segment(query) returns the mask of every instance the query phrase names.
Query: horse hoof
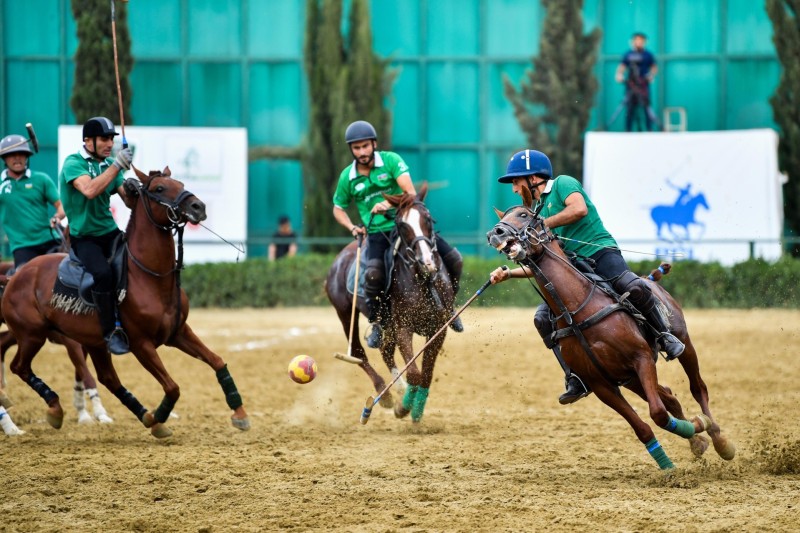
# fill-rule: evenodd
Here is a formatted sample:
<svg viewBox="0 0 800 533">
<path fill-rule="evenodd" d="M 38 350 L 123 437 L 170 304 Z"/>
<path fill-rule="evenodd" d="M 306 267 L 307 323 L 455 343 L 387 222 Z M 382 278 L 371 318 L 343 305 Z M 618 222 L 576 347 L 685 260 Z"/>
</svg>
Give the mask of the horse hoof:
<svg viewBox="0 0 800 533">
<path fill-rule="evenodd" d="M 109 424 L 113 423 L 113 419 L 110 417 L 105 413 L 99 413 L 101 414 L 96 414 L 95 417 L 98 422 L 102 424 Z"/>
<path fill-rule="evenodd" d="M 8 409 L 12 407 L 13 403 L 10 398 L 9 398 L 5 392 L 0 391 L 0 404 L 3 408 Z"/>
<path fill-rule="evenodd" d="M 248 431 L 251 427 L 250 423 L 249 418 L 245 417 L 246 418 L 237 418 L 231 417 L 232 426 L 243 431 Z"/>
<path fill-rule="evenodd" d="M 736 449 L 735 444 L 731 441 L 724 437 L 720 434 L 718 438 L 712 439 L 713 441 L 714 448 L 718 455 L 723 459 L 729 461 L 733 459 L 735 455 Z"/>
<path fill-rule="evenodd" d="M 169 437 L 173 435 L 173 432 L 168 427 L 161 423 L 157 423 L 151 427 L 150 431 L 152 435 L 156 438 L 161 439 Z"/>
<path fill-rule="evenodd" d="M 697 433 L 701 433 L 708 430 L 712 426 L 713 422 L 707 415 L 703 414 L 698 414 L 700 415 L 695 416 L 693 420 L 694 421 L 696 420 L 701 429 L 695 432 Z"/>
<path fill-rule="evenodd" d="M 394 400 L 391 394 L 387 393 L 380 397 L 379 404 L 383 407 L 389 409 L 395 406 L 394 401 Z"/>
<path fill-rule="evenodd" d="M 85 409 L 78 412 L 78 424 L 84 425 L 87 424 L 93 424 L 94 421 L 91 415 Z"/>
<path fill-rule="evenodd" d="M 63 411 L 59 406 L 48 408 L 46 416 L 46 420 L 53 428 L 58 429 L 62 428 L 63 422 Z"/>
<path fill-rule="evenodd" d="M 143 416 L 141 420 L 145 428 L 149 428 L 153 427 L 156 422 L 156 421 L 153 414 L 149 412 L 146 412 Z"/>
<path fill-rule="evenodd" d="M 689 439 L 690 447 L 691 451 L 695 457 L 701 457 L 705 453 L 709 446 L 709 440 L 704 436 L 696 434 Z"/>
<path fill-rule="evenodd" d="M 394 411 L 396 418 L 403 418 L 409 414 L 410 410 L 404 408 L 401 402 L 395 406 Z"/>
</svg>

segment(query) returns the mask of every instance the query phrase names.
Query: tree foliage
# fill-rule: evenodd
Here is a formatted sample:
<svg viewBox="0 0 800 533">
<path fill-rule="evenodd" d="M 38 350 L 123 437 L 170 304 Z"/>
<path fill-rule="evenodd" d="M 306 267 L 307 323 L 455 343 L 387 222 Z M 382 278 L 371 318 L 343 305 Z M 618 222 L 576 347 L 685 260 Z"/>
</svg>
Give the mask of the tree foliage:
<svg viewBox="0 0 800 533">
<path fill-rule="evenodd" d="M 367 120 L 377 129 L 381 148 L 390 147 L 391 114 L 384 104 L 390 92 L 395 73 L 389 69 L 388 61 L 379 57 L 373 51 L 372 34 L 367 0 L 353 0 L 351 4 L 346 39 L 342 34 L 342 0 L 307 0 L 305 64 L 310 96 L 310 124 L 302 155 L 305 207 L 305 226 L 308 236 L 330 236 L 333 223 L 331 200 L 340 172 L 354 160 L 344 140 L 345 126 L 356 120 Z"/>
<path fill-rule="evenodd" d="M 77 123 L 81 124 L 90 118 L 96 116 L 104 116 L 119 124 L 119 105 L 115 72 L 111 14 L 111 0 L 71 0 L 72 9 L 77 28 L 78 46 L 75 56 L 75 79 L 70 104 Z M 115 22 L 120 84 L 123 100 L 123 112 L 126 125 L 132 123 L 130 104 L 132 97 L 130 84 L 128 80 L 133 64 L 130 35 L 128 26 L 127 7 L 126 2 L 115 2 Z"/>
<path fill-rule="evenodd" d="M 518 91 L 508 76 L 504 76 L 505 95 L 513 105 L 516 118 L 526 136 L 529 148 L 534 148 L 545 153 L 550 157 L 556 174 L 569 174 L 580 180 L 582 176 L 583 139 L 598 86 L 593 70 L 597 60 L 601 31 L 595 28 L 590 34 L 583 35 L 583 0 L 540 0 L 547 12 L 541 32 L 539 56 L 532 59 L 533 67 L 526 72 L 527 81 L 523 81 Z"/>
<path fill-rule="evenodd" d="M 784 187 L 784 210 L 787 223 L 796 235 L 800 235 L 800 57 L 797 52 L 800 48 L 800 20 L 797 13 L 800 8 L 800 0 L 766 0 L 767 11 L 773 25 L 773 40 L 782 68 L 779 85 L 770 100 L 773 110 L 774 119 L 780 128 L 779 159 L 780 168 L 788 175 L 788 181 Z M 794 245 L 792 255 L 800 255 L 800 246 Z"/>
</svg>

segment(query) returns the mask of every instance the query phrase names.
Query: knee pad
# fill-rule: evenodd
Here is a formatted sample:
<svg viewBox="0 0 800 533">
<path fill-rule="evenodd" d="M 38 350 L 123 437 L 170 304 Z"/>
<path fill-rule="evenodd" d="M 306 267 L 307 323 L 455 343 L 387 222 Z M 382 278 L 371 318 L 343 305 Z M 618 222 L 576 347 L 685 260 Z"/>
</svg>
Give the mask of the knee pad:
<svg viewBox="0 0 800 533">
<path fill-rule="evenodd" d="M 384 288 L 385 280 L 384 263 L 377 259 L 372 259 L 367 262 L 365 273 L 365 291 L 368 296 L 377 296 Z"/>
<path fill-rule="evenodd" d="M 547 348 L 552 349 L 555 345 L 551 338 L 551 334 L 553 333 L 553 324 L 552 319 L 554 318 L 547 304 L 543 304 L 538 307 L 534 317 L 534 324 L 538 332 L 542 338 Z"/>
<path fill-rule="evenodd" d="M 463 269 L 463 260 L 459 250 L 453 249 L 442 258 L 445 267 L 450 275 L 454 289 L 457 293 L 459 286 L 459 282 Z"/>
<path fill-rule="evenodd" d="M 630 301 L 642 312 L 647 311 L 641 307 L 651 299 L 651 290 L 644 280 L 629 270 L 620 275 L 613 284 L 614 289 L 621 295 L 626 292 L 630 293 Z"/>
</svg>

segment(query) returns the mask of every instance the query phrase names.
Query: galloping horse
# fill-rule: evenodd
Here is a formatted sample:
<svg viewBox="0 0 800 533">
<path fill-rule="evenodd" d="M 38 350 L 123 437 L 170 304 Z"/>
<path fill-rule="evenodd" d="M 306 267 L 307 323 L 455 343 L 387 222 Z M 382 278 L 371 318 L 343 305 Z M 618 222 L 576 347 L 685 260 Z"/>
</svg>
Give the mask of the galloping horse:
<svg viewBox="0 0 800 533">
<path fill-rule="evenodd" d="M 394 260 L 387 294 L 390 305 L 390 317 L 384 329 L 383 343 L 380 349 L 383 360 L 390 369 L 395 371 L 394 353 L 396 346 L 407 363 L 414 355 L 412 343 L 414 333 L 429 338 L 446 323 L 452 314 L 454 295 L 451 279 L 436 248 L 432 217 L 423 202 L 427 192 L 427 186 L 423 185 L 417 195 L 385 195 L 386 200 L 396 209 L 394 237 Z M 407 374 L 408 385 L 402 400 L 393 410 L 399 419 L 411 413 L 412 422 L 419 422 L 423 414 L 433 376 L 435 362 L 446 336 L 444 331 L 424 350 L 421 372 L 414 363 L 409 366 Z M 351 243 L 342 250 L 333 263 L 326 280 L 326 292 L 339 317 L 346 336 L 351 326 L 352 293 L 348 294 L 347 281 L 349 271 L 355 260 L 357 243 Z M 381 392 L 385 386 L 384 380 L 370 365 L 358 334 L 358 313 L 356 313 L 352 339 L 352 356 L 361 360 L 360 365 L 370 378 L 377 392 Z M 389 393 L 381 397 L 381 406 L 392 407 L 394 401 Z M 364 299 L 358 297 L 358 310 L 365 315 L 367 311 Z"/>
<path fill-rule="evenodd" d="M 624 386 L 648 402 L 650 418 L 660 427 L 688 439 L 694 455 L 700 456 L 708 448 L 708 441 L 697 433 L 707 431 L 717 452 L 723 459 L 730 460 L 735 456 L 735 445 L 726 438 L 710 412 L 708 390 L 700 375 L 697 353 L 690 339 L 680 305 L 659 285 L 649 281 L 650 288 L 663 305 L 674 333 L 686 346 L 679 360 L 688 378 L 691 392 L 704 413 L 688 421 L 684 415 L 681 404 L 669 388 L 658 384 L 656 366 L 657 352 L 652 338 L 646 338 L 633 316 L 614 298 L 602 290 L 574 267 L 559 246 L 555 236 L 531 207 L 532 199 L 529 190 L 522 188 L 524 205 L 511 208 L 504 213 L 496 211 L 501 220 L 487 235 L 489 244 L 531 272 L 546 302 L 558 320 L 558 336 L 565 362 L 590 388 L 601 401 L 619 413 L 631 426 L 637 436 L 662 469 L 674 467 L 661 447 L 649 425 L 642 420 L 620 392 L 619 386 Z"/>
<path fill-rule="evenodd" d="M 666 225 L 675 238 L 687 240 L 690 239 L 689 226 L 693 224 L 701 227 L 704 232 L 705 224 L 695 220 L 695 212 L 698 207 L 703 207 L 707 210 L 710 208 L 704 194 L 701 193 L 689 199 L 684 204 L 668 205 L 660 205 L 656 206 L 651 209 L 651 217 L 657 227 L 657 237 L 662 239 L 662 227 Z M 676 235 L 673 229 L 673 226 L 683 227 L 685 232 L 683 236 Z"/>
<path fill-rule="evenodd" d="M 35 258 L 9 280 L 2 302 L 2 314 L 18 342 L 18 351 L 11 364 L 11 370 L 32 387 L 48 403 L 47 420 L 55 429 L 61 426 L 64 414 L 58 397 L 32 370 L 31 363 L 50 333 L 59 332 L 83 345 L 90 353 L 100 380 L 157 438 L 170 436 L 172 432 L 164 424 L 180 395 L 180 389 L 167 372 L 156 350 L 161 345 L 173 346 L 213 367 L 232 413 L 233 426 L 246 431 L 250 426 L 240 395 L 223 359 L 206 347 L 187 324 L 190 300 L 181 288 L 179 275 L 182 267 L 182 231 L 187 222 L 199 223 L 206 218 L 205 204 L 170 176 L 168 167 L 162 172 L 152 171 L 149 176 L 136 169 L 139 180 L 126 179 L 126 190 L 136 198 L 126 230 L 124 246 L 127 252 L 127 292 L 119 307 L 122 324 L 129 337 L 131 352 L 162 386 L 165 395 L 158 408 L 151 413 L 121 384 L 106 347 L 94 310 L 81 315 L 53 303 L 54 288 L 63 254 L 52 254 Z M 179 235 L 177 260 L 173 232 Z"/>
</svg>

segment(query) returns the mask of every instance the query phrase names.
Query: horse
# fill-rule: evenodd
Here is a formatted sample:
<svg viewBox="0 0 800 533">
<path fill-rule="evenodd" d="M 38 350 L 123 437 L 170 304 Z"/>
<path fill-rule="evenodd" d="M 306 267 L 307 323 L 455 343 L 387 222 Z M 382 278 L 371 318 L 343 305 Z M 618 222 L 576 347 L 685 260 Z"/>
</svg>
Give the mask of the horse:
<svg viewBox="0 0 800 533">
<path fill-rule="evenodd" d="M 88 353 L 77 343 L 53 331 L 49 336 L 50 341 L 64 346 L 75 369 L 75 380 L 73 392 L 73 404 L 77 411 L 79 424 L 91 424 L 96 420 L 102 424 L 113 423 L 113 419 L 109 417 L 103 405 L 97 389 L 96 381 L 87 364 Z M 5 370 L 5 359 L 7 351 L 16 344 L 16 340 L 9 329 L 0 332 L 0 405 L 7 408 L 11 406 L 12 402 L 4 390 L 7 385 Z M 68 251 L 68 241 L 67 234 L 59 224 L 56 224 L 56 231 L 60 244 L 46 253 L 64 253 Z M 8 281 L 8 276 L 14 269 L 14 262 L 0 262 L 0 294 L 1 299 L 3 290 Z M 88 395 L 93 407 L 93 416 L 86 410 L 86 395 Z M 0 313 L 0 326 L 5 322 Z"/>
<path fill-rule="evenodd" d="M 707 210 L 710 208 L 704 194 L 700 193 L 686 201 L 684 204 L 676 203 L 676 205 L 657 205 L 651 209 L 651 217 L 657 227 L 657 237 L 662 239 L 662 227 L 666 224 L 671 232 L 675 235 L 672 226 L 684 227 L 685 235 L 683 238 L 687 240 L 690 238 L 689 229 L 689 225 L 693 224 L 701 227 L 704 232 L 705 224 L 695 220 L 695 212 L 698 207 L 703 207 Z"/>
<path fill-rule="evenodd" d="M 414 357 L 412 342 L 414 333 L 430 339 L 452 316 L 454 294 L 451 279 L 435 246 L 434 222 L 424 202 L 428 189 L 424 183 L 418 194 L 383 195 L 395 210 L 394 257 L 387 294 L 390 307 L 380 350 L 384 362 L 395 375 L 394 352 L 397 347 L 407 364 Z M 390 394 L 384 394 L 379 403 L 388 409 L 393 406 L 396 418 L 403 418 L 410 413 L 412 422 L 417 423 L 421 420 L 430 390 L 436 360 L 447 333 L 443 332 L 425 348 L 422 359 L 421 371 L 414 362 L 408 367 L 406 388 L 401 402 L 396 405 Z M 347 278 L 356 256 L 357 243 L 350 243 L 337 255 L 326 279 L 325 287 L 329 300 L 336 310 L 346 337 L 351 327 L 352 293 L 348 293 Z M 358 315 L 367 313 L 365 298 L 358 297 L 353 327 L 351 353 L 371 380 L 377 393 L 385 388 L 385 381 L 370 364 L 359 337 Z"/>
<path fill-rule="evenodd" d="M 180 283 L 183 229 L 187 223 L 198 223 L 206 219 L 205 204 L 172 177 L 168 167 L 161 171 L 152 171 L 147 175 L 135 168 L 138 179 L 129 178 L 124 184 L 132 205 L 124 241 L 127 288 L 119 309 L 121 323 L 128 336 L 131 351 L 138 361 L 161 385 L 165 395 L 157 408 L 151 413 L 121 384 L 103 338 L 95 310 L 91 308 L 84 314 L 76 314 L 74 305 L 58 305 L 64 301 L 54 288 L 63 254 L 51 254 L 35 258 L 9 280 L 2 302 L 2 313 L 18 344 L 18 350 L 10 365 L 11 371 L 35 390 L 48 403 L 47 420 L 53 428 L 61 428 L 63 411 L 57 394 L 32 371 L 32 361 L 49 335 L 56 331 L 83 345 L 91 356 L 100 382 L 118 398 L 156 438 L 169 437 L 173 432 L 164 425 L 180 395 L 180 387 L 170 376 L 156 350 L 161 345 L 172 346 L 208 364 L 215 372 L 229 407 L 233 410 L 231 421 L 234 427 L 245 431 L 251 426 L 240 395 L 224 360 L 205 345 L 187 323 L 189 300 Z M 174 233 L 178 235 L 177 258 Z"/>
<path fill-rule="evenodd" d="M 501 220 L 486 234 L 490 245 L 530 271 L 541 294 L 558 321 L 554 338 L 559 338 L 563 357 L 567 364 L 595 394 L 597 398 L 624 418 L 661 468 L 668 469 L 674 466 L 658 442 L 651 427 L 643 421 L 621 393 L 619 387 L 623 386 L 632 391 L 648 403 L 650 417 L 658 426 L 689 440 L 692 451 L 698 457 L 708 449 L 708 440 L 700 434 L 704 431 L 710 436 L 715 450 L 724 460 L 732 460 L 735 454 L 735 444 L 724 435 L 710 411 L 708 389 L 700 374 L 697 352 L 690 339 L 681 307 L 663 287 L 651 280 L 646 281 L 663 306 L 674 334 L 685 344 L 685 351 L 678 359 L 688 379 L 692 396 L 701 407 L 702 414 L 689 420 L 684 416 L 682 406 L 669 387 L 658 384 L 656 365 L 658 354 L 652 334 L 643 332 L 634 316 L 635 310 L 620 303 L 620 299 L 603 290 L 573 266 L 559 245 L 556 237 L 532 208 L 531 192 L 523 188 L 523 205 L 509 208 L 505 213 L 495 210 Z"/>
</svg>

